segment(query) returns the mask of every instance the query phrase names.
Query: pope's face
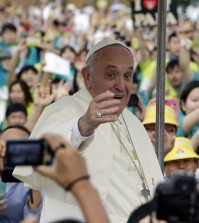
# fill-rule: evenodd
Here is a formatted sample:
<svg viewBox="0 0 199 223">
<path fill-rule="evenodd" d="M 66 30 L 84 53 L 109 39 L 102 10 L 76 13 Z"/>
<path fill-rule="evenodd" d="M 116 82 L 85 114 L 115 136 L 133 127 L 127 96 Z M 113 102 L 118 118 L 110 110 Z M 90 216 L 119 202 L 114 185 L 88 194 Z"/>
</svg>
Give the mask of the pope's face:
<svg viewBox="0 0 199 223">
<path fill-rule="evenodd" d="M 127 105 L 131 94 L 133 84 L 132 79 L 134 67 L 134 59 L 131 53 L 125 48 L 121 46 L 117 45 L 111 45 L 113 46 L 108 46 L 97 51 L 91 60 L 92 60 L 92 64 L 88 69 L 88 73 L 86 78 L 84 75 L 86 86 L 92 96 L 95 97 L 100 94 L 105 92 L 105 91 L 109 90 L 114 93 L 114 98 L 119 99 L 121 103 L 120 102 L 118 114 L 119 115 Z"/>
</svg>

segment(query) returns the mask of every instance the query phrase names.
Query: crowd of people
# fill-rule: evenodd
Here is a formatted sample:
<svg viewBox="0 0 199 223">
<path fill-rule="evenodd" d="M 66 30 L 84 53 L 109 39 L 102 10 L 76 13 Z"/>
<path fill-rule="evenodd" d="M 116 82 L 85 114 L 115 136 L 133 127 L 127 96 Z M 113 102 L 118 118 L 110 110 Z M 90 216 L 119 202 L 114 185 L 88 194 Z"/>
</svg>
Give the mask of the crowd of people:
<svg viewBox="0 0 199 223">
<path fill-rule="evenodd" d="M 165 76 L 165 111 L 164 152 L 165 171 L 162 175 L 156 156 L 156 79 L 158 74 L 156 70 L 157 60 L 157 27 L 133 27 L 130 7 L 116 1 L 109 6 L 105 0 L 97 1 L 97 8 L 88 5 L 78 8 L 73 4 L 68 4 L 63 1 L 44 2 L 33 4 L 25 10 L 19 5 L 11 1 L 0 8 L 0 170 L 2 179 L 7 175 L 18 182 L 0 182 L 0 223 L 19 222 L 31 214 L 38 218 L 26 222 L 52 222 L 68 218 L 90 222 L 135 222 L 129 216 L 133 210 L 152 199 L 158 182 L 172 178 L 176 170 L 185 170 L 194 174 L 197 180 L 199 177 L 197 173 L 199 154 L 199 22 L 194 22 L 185 17 L 179 16 L 177 27 L 167 27 L 166 37 L 167 41 Z M 10 169 L 2 163 L 6 153 L 6 141 L 12 139 L 29 138 L 45 138 L 53 150 L 56 150 L 55 157 L 57 165 L 54 171 L 44 167 L 34 168 L 29 167 Z M 63 189 L 73 185 L 69 192 Z M 67 151 L 60 150 L 61 144 Z M 65 165 L 62 156 L 67 160 Z"/>
</svg>

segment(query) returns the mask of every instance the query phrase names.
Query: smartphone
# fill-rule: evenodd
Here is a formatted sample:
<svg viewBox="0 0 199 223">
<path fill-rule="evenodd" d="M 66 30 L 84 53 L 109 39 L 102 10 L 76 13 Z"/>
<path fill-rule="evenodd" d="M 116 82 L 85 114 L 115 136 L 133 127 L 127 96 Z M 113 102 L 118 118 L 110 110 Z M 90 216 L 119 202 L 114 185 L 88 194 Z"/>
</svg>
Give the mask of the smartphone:
<svg viewBox="0 0 199 223">
<path fill-rule="evenodd" d="M 31 46 L 29 47 L 34 46 L 39 47 L 41 44 L 41 40 L 39 38 L 33 37 L 28 37 L 27 39 L 26 37 L 26 42 L 27 46 Z"/>
<path fill-rule="evenodd" d="M 0 60 L 9 59 L 12 57 L 11 53 L 9 52 L 4 51 L 0 51 Z"/>
<path fill-rule="evenodd" d="M 41 164 L 47 165 L 51 165 L 53 161 L 53 153 L 50 148 L 46 141 L 42 140 L 30 139 L 23 139 L 21 140 L 8 140 L 6 144 L 6 153 L 4 161 L 4 166 L 8 167 L 23 166 L 30 166 L 28 165 L 34 166 L 43 165 Z"/>
<path fill-rule="evenodd" d="M 128 104 L 128 107 L 138 107 L 139 99 L 137 95 L 135 94 L 131 94 Z"/>
</svg>

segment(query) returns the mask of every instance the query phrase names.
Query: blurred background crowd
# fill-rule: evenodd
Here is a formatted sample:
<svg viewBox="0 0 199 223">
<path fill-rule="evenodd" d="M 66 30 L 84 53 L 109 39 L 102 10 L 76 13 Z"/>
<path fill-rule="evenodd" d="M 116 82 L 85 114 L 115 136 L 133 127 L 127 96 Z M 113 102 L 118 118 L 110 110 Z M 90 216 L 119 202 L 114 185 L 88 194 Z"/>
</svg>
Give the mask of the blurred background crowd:
<svg viewBox="0 0 199 223">
<path fill-rule="evenodd" d="M 145 114 L 145 109 L 150 100 L 155 97 L 156 74 L 157 38 L 157 26 L 134 27 L 132 16 L 132 4 L 128 1 L 108 1 L 104 0 L 94 1 L 89 4 L 77 2 L 77 4 L 58 0 L 60 1 L 35 1 L 27 3 L 24 1 L 13 2 L 5 1 L 0 8 L 0 25 L 1 29 L 0 44 L 0 92 L 1 108 L 0 119 L 2 128 L 8 125 L 12 116 L 9 112 L 19 106 L 19 105 L 12 105 L 18 103 L 23 108 L 24 117 L 20 119 L 21 124 L 26 124 L 31 132 L 34 122 L 39 116 L 35 111 L 40 112 L 47 105 L 65 95 L 70 95 L 74 93 L 84 86 L 84 84 L 81 74 L 81 69 L 85 63 L 85 56 L 92 45 L 104 38 L 114 38 L 123 41 L 133 50 L 136 60 L 136 64 L 135 73 L 133 79 L 134 87 L 132 91 L 132 96 L 129 102 L 129 108 L 142 122 Z M 167 34 L 166 82 L 165 91 L 167 100 L 176 99 L 177 112 L 180 112 L 179 101 L 182 92 L 190 81 L 199 80 L 199 32 L 198 11 L 194 14 L 192 9 L 192 17 L 189 18 L 189 10 L 185 14 L 185 10 L 182 6 L 178 8 L 178 24 L 174 26 L 167 26 Z M 185 131 L 178 133 L 187 135 L 190 133 Z"/>
<path fill-rule="evenodd" d="M 132 1 L 108 1 L 104 0 L 92 1 L 63 1 L 59 0 L 49 1 L 45 0 L 37 1 L 7 1 L 0 2 L 0 126 L 1 130 L 11 125 L 23 125 L 31 132 L 40 115 L 45 107 L 64 96 L 73 94 L 84 86 L 81 70 L 85 64 L 86 54 L 93 45 L 104 38 L 114 38 L 122 41 L 133 50 L 135 58 L 135 72 L 133 78 L 133 85 L 132 94 L 127 108 L 134 113 L 143 123 L 155 148 L 155 104 L 157 69 L 157 26 L 135 27 L 132 17 Z M 197 1 L 179 1 L 177 25 L 167 26 L 166 40 L 165 95 L 165 156 L 165 164 L 177 159 L 175 154 L 184 153 L 175 147 L 180 143 L 184 143 L 185 149 L 191 149 L 180 159 L 194 159 L 198 159 L 199 145 L 199 6 Z M 190 138 L 192 145 L 183 140 L 175 142 L 176 136 Z M 171 167 L 166 175 L 170 176 Z M 172 147 L 176 148 L 170 154 Z"/>
<path fill-rule="evenodd" d="M 65 95 L 71 95 L 84 86 L 81 70 L 85 63 L 85 56 L 92 45 L 104 38 L 114 38 L 125 42 L 132 50 L 136 58 L 135 71 L 133 79 L 134 86 L 128 107 L 142 122 L 144 118 L 146 107 L 155 95 L 156 79 L 157 33 L 157 26 L 136 27 L 132 18 L 132 1 L 110 1 L 102 0 L 86 2 L 76 1 L 69 2 L 58 0 L 56 1 L 2 1 L 0 11 L 0 27 L 1 31 L 0 42 L 0 119 L 1 129 L 11 124 L 20 124 L 25 125 L 31 130 L 45 106 Z M 179 127 L 177 132 L 178 136 L 192 137 L 197 134 L 198 117 L 192 117 L 198 109 L 199 105 L 195 105 L 190 108 L 187 99 L 189 95 L 185 90 L 190 82 L 199 80 L 199 13 L 197 9 L 197 1 L 180 1 L 177 6 L 178 18 L 177 25 L 167 26 L 167 50 L 165 74 L 166 79 L 165 90 L 167 104 L 174 106 L 178 117 Z M 190 115 L 193 124 L 187 127 L 183 118 Z M 195 148 L 199 145 L 199 140 L 195 141 Z M 193 88 L 197 89 L 197 81 Z M 195 98 L 195 104 L 199 104 L 197 100 Z"/>
</svg>

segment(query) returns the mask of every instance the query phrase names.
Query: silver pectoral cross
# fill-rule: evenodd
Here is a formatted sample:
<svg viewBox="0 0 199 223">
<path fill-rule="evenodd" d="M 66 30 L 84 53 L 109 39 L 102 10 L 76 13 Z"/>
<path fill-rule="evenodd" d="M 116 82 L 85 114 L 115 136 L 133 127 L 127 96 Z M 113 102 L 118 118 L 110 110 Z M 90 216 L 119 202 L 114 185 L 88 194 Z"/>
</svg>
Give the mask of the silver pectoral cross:
<svg viewBox="0 0 199 223">
<path fill-rule="evenodd" d="M 141 191 L 141 196 L 143 196 L 147 202 L 148 200 L 149 202 L 150 197 L 148 196 L 150 196 L 150 192 L 146 187 L 145 183 L 143 181 L 143 189 Z"/>
</svg>

